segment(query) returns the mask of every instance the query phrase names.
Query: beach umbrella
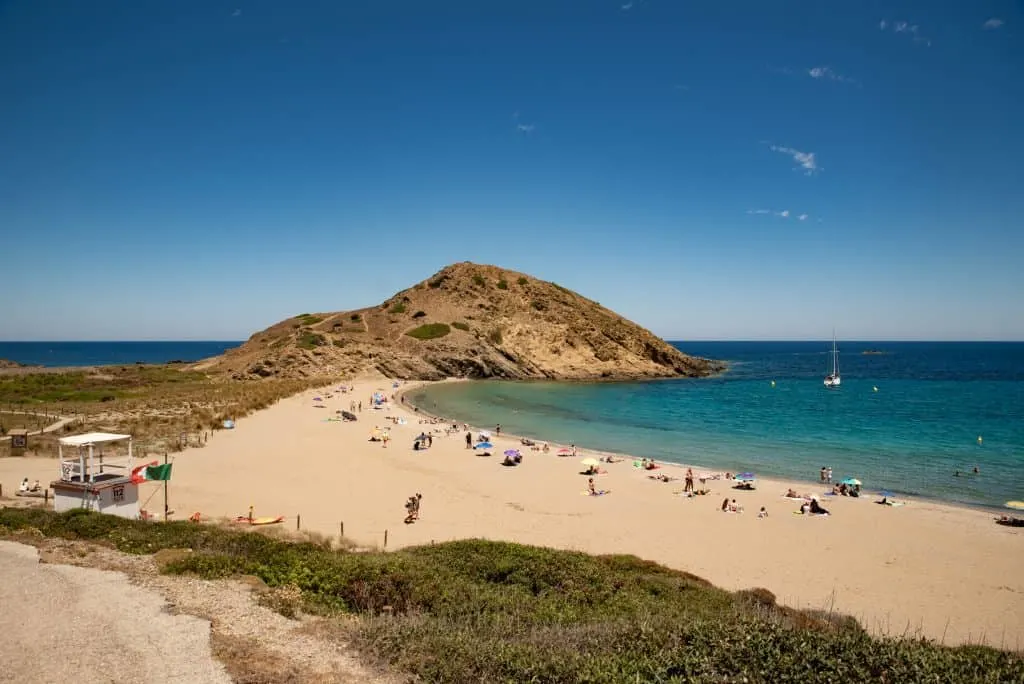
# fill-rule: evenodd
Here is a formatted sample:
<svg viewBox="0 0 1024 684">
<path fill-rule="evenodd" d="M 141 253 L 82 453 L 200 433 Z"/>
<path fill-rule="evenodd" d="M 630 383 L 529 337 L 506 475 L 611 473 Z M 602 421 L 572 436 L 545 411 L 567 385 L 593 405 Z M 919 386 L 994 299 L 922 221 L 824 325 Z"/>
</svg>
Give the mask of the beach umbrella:
<svg viewBox="0 0 1024 684">
<path fill-rule="evenodd" d="M 585 466 L 595 467 L 599 465 L 599 461 L 592 457 L 581 460 L 581 464 Z"/>
<path fill-rule="evenodd" d="M 849 486 L 859 486 L 863 484 L 858 478 L 848 477 L 844 479 L 839 483 Z"/>
<path fill-rule="evenodd" d="M 474 447 L 476 449 L 488 449 L 493 448 L 493 444 L 489 442 L 484 441 L 484 442 L 477 443 Z"/>
<path fill-rule="evenodd" d="M 511 457 L 519 455 L 519 450 L 515 449 L 509 449 L 504 451 L 504 455 L 506 456 L 510 456 Z"/>
<path fill-rule="evenodd" d="M 1010 501 L 1005 503 L 1006 507 L 1019 510 L 1024 510 L 1024 501 Z"/>
<path fill-rule="evenodd" d="M 741 473 L 735 476 L 735 480 L 743 482 L 748 482 L 753 481 L 756 479 L 754 474 L 750 472 L 744 472 L 746 473 Z"/>
<path fill-rule="evenodd" d="M 562 448 L 557 451 L 557 454 L 562 455 L 568 455 L 573 453 L 572 449 L 566 448 Z"/>
</svg>

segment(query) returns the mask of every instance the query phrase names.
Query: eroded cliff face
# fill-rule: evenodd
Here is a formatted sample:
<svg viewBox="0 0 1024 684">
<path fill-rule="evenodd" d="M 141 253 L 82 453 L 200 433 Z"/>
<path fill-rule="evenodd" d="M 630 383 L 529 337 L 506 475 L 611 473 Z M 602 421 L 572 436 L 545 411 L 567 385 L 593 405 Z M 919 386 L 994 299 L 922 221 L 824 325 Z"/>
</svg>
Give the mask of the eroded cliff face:
<svg viewBox="0 0 1024 684">
<path fill-rule="evenodd" d="M 465 262 L 448 266 L 430 278 L 400 292 L 378 306 L 345 312 L 302 314 L 253 335 L 243 346 L 199 365 L 205 369 L 224 372 L 238 378 L 281 376 L 346 375 L 376 370 L 391 378 L 432 380 L 450 377 L 525 379 L 628 379 L 707 376 L 724 368 L 721 362 L 688 356 L 645 329 L 590 300 L 558 285 L 498 267 Z"/>
</svg>

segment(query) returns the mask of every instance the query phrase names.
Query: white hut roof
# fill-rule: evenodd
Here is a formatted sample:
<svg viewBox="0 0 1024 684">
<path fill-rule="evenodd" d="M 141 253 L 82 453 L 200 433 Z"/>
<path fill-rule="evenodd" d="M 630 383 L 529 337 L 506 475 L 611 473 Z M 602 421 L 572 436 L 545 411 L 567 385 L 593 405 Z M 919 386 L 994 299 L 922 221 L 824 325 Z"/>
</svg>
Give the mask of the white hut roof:
<svg viewBox="0 0 1024 684">
<path fill-rule="evenodd" d="M 59 441 L 62 445 L 69 446 L 86 446 L 131 439 L 131 435 L 127 435 L 97 432 L 93 432 L 61 438 Z"/>
</svg>

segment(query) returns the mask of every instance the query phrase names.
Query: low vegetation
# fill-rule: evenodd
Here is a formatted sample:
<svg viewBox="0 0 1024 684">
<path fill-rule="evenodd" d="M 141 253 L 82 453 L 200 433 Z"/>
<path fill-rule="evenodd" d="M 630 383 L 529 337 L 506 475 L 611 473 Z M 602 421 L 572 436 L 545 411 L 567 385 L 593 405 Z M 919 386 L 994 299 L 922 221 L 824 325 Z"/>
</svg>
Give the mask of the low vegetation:
<svg viewBox="0 0 1024 684">
<path fill-rule="evenodd" d="M 450 326 L 444 323 L 428 323 L 408 331 L 406 335 L 419 340 L 430 340 L 444 337 L 450 333 Z"/>
<path fill-rule="evenodd" d="M 309 331 L 304 331 L 297 339 L 296 344 L 300 349 L 311 350 L 323 345 L 327 344 L 327 340 L 323 335 Z"/>
<path fill-rule="evenodd" d="M 730 594 L 696 577 L 629 556 L 597 556 L 505 543 L 470 540 L 407 549 L 393 553 L 336 551 L 329 541 L 294 543 L 261 534 L 182 522 L 162 523 L 134 521 L 77 510 L 60 514 L 40 509 L 1 509 L 0 536 L 40 536 L 96 541 L 129 553 L 148 554 L 167 549 L 192 549 L 194 553 L 173 554 L 163 571 L 212 579 L 253 574 L 269 586 L 268 604 L 286 616 L 306 612 L 322 614 L 341 637 L 353 641 L 366 658 L 379 659 L 418 681 L 445 682 L 802 682 L 1015 682 L 1024 679 L 1024 662 L 1019 655 L 978 646 L 951 648 L 916 639 L 880 639 L 871 637 L 850 618 L 780 607 L 765 589 Z"/>
<path fill-rule="evenodd" d="M 46 372 L 0 376 L 0 406 L 6 415 L 13 411 L 28 411 L 41 414 L 18 422 L 34 430 L 54 422 L 58 416 L 75 418 L 59 431 L 29 437 L 30 453 L 37 455 L 56 455 L 58 437 L 91 430 L 133 434 L 137 451 L 156 453 L 179 450 L 184 444 L 200 445 L 204 433 L 222 428 L 223 420 L 241 418 L 306 389 L 330 384 L 335 378 L 293 379 L 270 378 L 242 381 L 208 376 L 204 373 L 171 366 L 128 365 L 62 372 Z M 14 426 L 16 420 L 0 420 Z M 7 447 L 0 443 L 0 455 Z"/>
<path fill-rule="evenodd" d="M 500 328 L 492 328 L 487 334 L 487 338 L 489 342 L 496 345 L 500 345 L 503 340 L 503 336 L 502 332 Z"/>
<path fill-rule="evenodd" d="M 525 286 L 528 284 L 528 280 L 525 277 L 521 276 L 517 279 L 517 284 L 521 286 Z"/>
<path fill-rule="evenodd" d="M 388 311 L 388 313 L 396 315 L 405 313 L 406 309 L 405 304 L 400 302 L 392 306 Z"/>
<path fill-rule="evenodd" d="M 416 319 L 426 317 L 427 315 L 425 311 L 420 310 L 415 312 L 412 316 L 413 319 Z"/>
<path fill-rule="evenodd" d="M 323 318 L 307 313 L 301 314 L 298 318 L 301 324 L 307 326 L 314 325 L 323 321 Z"/>
<path fill-rule="evenodd" d="M 498 280 L 497 284 L 497 288 L 503 290 L 507 290 L 508 288 L 508 281 L 503 278 Z"/>
<path fill-rule="evenodd" d="M 479 274 L 472 274 L 472 281 L 476 286 L 480 287 L 484 287 L 487 281 Z"/>
<path fill-rule="evenodd" d="M 464 331 L 469 331 L 470 327 L 468 323 L 457 321 L 450 324 L 455 328 Z"/>
</svg>

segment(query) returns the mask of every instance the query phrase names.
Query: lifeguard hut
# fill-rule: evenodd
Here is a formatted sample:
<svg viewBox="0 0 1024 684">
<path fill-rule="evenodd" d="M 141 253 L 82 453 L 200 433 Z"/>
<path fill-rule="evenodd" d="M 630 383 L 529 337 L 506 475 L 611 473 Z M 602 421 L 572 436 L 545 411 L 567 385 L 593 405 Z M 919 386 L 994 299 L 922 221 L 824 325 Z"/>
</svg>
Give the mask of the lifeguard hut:
<svg viewBox="0 0 1024 684">
<path fill-rule="evenodd" d="M 58 443 L 60 471 L 60 479 L 52 482 L 50 486 L 54 492 L 54 509 L 58 512 L 81 508 L 133 519 L 138 517 L 138 485 L 132 481 L 132 436 L 126 435 L 94 432 L 61 438 Z M 117 450 L 109 445 L 127 442 L 127 453 L 117 456 Z M 66 450 L 74 452 L 72 456 L 65 458 Z"/>
</svg>

